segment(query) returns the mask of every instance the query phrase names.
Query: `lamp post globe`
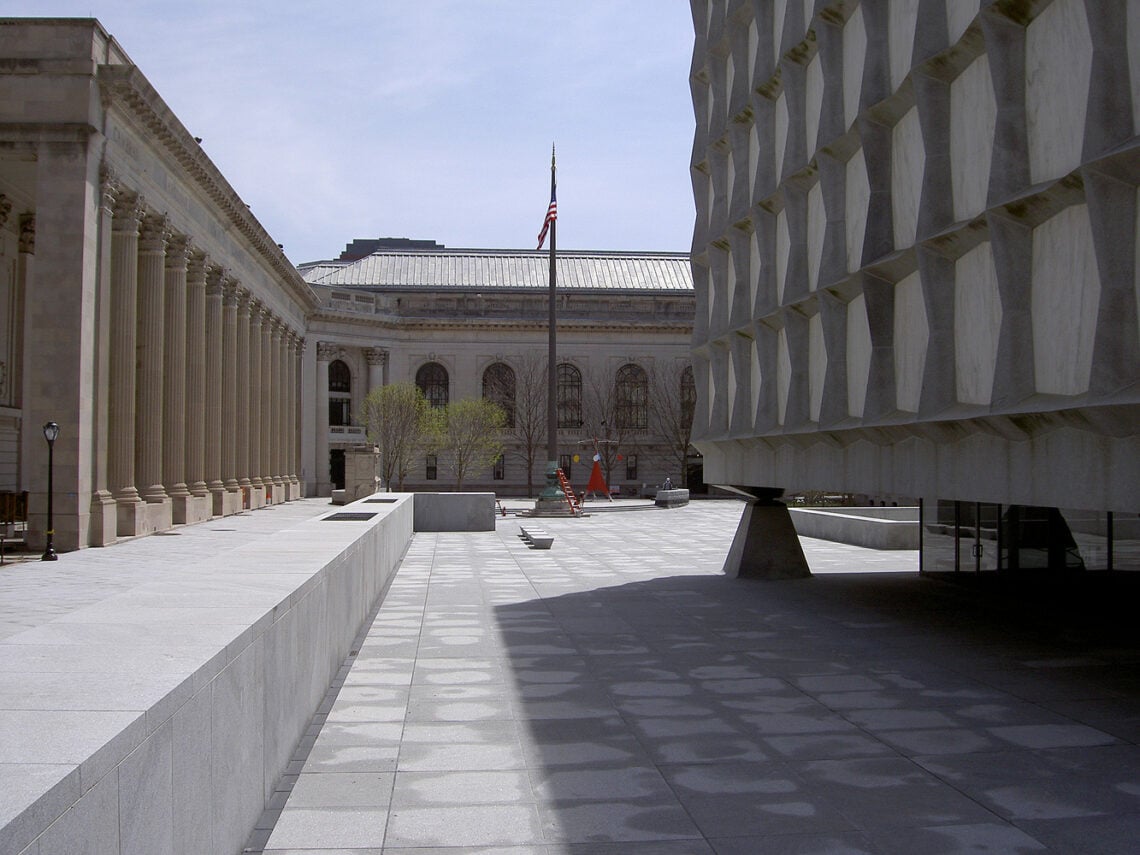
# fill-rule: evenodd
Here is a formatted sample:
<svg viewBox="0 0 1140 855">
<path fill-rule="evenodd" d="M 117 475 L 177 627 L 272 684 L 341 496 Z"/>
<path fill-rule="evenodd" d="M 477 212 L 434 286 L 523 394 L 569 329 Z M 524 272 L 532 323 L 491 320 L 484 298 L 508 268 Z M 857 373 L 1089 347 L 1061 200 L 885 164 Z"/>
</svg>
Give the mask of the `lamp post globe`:
<svg viewBox="0 0 1140 855">
<path fill-rule="evenodd" d="M 54 444 L 59 434 L 59 425 L 53 421 L 50 421 L 43 426 L 43 434 L 48 446 L 48 478 L 47 501 L 47 518 L 45 550 L 41 557 L 42 561 L 55 561 L 58 557 L 54 551 L 53 538 L 54 534 L 53 511 L 53 456 Z"/>
</svg>

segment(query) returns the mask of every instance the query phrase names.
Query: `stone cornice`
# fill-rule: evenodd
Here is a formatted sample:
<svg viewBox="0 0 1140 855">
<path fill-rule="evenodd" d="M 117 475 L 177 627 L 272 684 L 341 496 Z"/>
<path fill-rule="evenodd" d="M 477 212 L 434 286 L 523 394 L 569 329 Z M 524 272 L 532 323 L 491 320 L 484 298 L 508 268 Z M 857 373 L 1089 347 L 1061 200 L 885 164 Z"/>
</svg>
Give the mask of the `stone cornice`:
<svg viewBox="0 0 1140 855">
<path fill-rule="evenodd" d="M 516 330 L 523 331 L 546 330 L 545 319 L 539 321 L 511 320 L 429 319 L 385 318 L 381 316 L 330 312 L 326 309 L 313 312 L 309 317 L 310 323 L 323 322 L 388 330 L 415 330 L 419 331 L 442 330 Z M 558 320 L 558 330 L 635 333 L 658 332 L 691 335 L 693 327 L 692 322 L 661 322 L 653 323 L 621 321 L 612 322 L 573 320 Z"/>
<path fill-rule="evenodd" d="M 108 104 L 123 108 L 164 148 L 192 181 L 197 184 L 221 213 L 245 239 L 302 307 L 304 311 L 310 311 L 318 304 L 315 294 L 216 167 L 138 69 L 134 66 L 101 65 L 97 74 L 102 93 Z"/>
</svg>

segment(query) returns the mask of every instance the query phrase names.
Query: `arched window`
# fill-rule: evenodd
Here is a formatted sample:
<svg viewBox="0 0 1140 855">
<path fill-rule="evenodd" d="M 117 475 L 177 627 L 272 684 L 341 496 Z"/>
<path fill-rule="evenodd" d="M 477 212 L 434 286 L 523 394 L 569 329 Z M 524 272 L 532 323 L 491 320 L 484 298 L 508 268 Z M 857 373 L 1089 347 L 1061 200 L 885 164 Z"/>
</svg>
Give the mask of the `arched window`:
<svg viewBox="0 0 1140 855">
<path fill-rule="evenodd" d="M 328 368 L 329 410 L 329 426 L 345 426 L 351 424 L 351 372 L 347 364 L 343 361 L 338 359 L 330 363 Z"/>
<path fill-rule="evenodd" d="M 506 416 L 505 426 L 512 429 L 515 425 L 516 385 L 515 371 L 508 365 L 501 362 L 495 362 L 484 371 L 482 385 L 482 394 L 483 398 L 499 405 L 503 410 Z"/>
<path fill-rule="evenodd" d="M 580 428 L 582 424 L 582 374 L 574 365 L 562 363 L 557 366 L 556 384 L 558 428 Z"/>
<path fill-rule="evenodd" d="M 618 429 L 644 429 L 648 427 L 648 380 L 645 370 L 634 364 L 627 364 L 618 369 L 615 380 L 615 419 Z"/>
<path fill-rule="evenodd" d="M 441 408 L 446 406 L 449 402 L 449 378 L 447 370 L 439 363 L 431 362 L 420 367 L 417 372 L 415 381 L 432 408 Z"/>
<path fill-rule="evenodd" d="M 683 370 L 680 377 L 680 399 L 682 423 L 687 426 L 691 426 L 695 412 L 696 394 L 693 366 L 686 366 Z"/>
</svg>

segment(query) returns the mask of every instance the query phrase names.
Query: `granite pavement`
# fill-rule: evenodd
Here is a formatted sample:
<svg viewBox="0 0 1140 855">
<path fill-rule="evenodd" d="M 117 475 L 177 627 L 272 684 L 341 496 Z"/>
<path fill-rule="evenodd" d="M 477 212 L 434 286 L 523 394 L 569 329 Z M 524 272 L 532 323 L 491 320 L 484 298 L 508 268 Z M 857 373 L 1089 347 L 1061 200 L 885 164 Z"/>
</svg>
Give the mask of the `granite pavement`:
<svg viewBox="0 0 1140 855">
<path fill-rule="evenodd" d="M 677 510 L 600 506 L 587 518 L 541 521 L 556 538 L 551 551 L 530 549 L 518 536 L 520 517 L 499 517 L 496 532 L 417 534 L 386 598 L 341 669 L 245 851 L 278 855 L 466 854 L 481 855 L 728 855 L 833 853 L 1136 853 L 1140 832 L 1140 644 L 1130 624 L 1104 623 L 1096 613 L 917 576 L 917 553 L 887 553 L 803 539 L 812 579 L 774 582 L 728 579 L 721 569 L 742 506 L 733 502 L 695 502 Z"/>
</svg>

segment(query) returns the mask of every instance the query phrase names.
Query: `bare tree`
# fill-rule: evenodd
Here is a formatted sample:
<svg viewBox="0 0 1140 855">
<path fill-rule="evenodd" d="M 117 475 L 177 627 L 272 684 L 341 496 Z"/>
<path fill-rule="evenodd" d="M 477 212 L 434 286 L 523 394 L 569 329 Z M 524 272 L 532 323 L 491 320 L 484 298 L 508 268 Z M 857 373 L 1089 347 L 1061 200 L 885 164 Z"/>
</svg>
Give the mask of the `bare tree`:
<svg viewBox="0 0 1140 855">
<path fill-rule="evenodd" d="M 502 432 L 507 419 L 502 407 L 491 401 L 483 399 L 466 399 L 448 405 L 442 415 L 439 449 L 448 453 L 451 468 L 456 478 L 455 490 L 462 490 L 464 478 L 469 471 L 492 465 L 503 454 Z"/>
<path fill-rule="evenodd" d="M 422 392 L 415 384 L 406 382 L 383 386 L 370 391 L 361 407 L 360 417 L 370 442 L 378 447 L 381 455 L 381 474 L 390 490 L 394 479 L 398 490 L 403 490 L 404 479 L 413 461 L 420 452 L 431 443 L 431 433 L 429 421 L 430 409 Z"/>
<path fill-rule="evenodd" d="M 534 495 L 533 473 L 539 452 L 545 448 L 547 424 L 547 362 L 545 354 L 537 351 L 528 351 L 512 362 L 513 378 L 497 374 L 484 378 L 483 398 L 501 403 L 513 399 L 513 412 L 508 414 L 504 435 L 510 443 L 510 452 L 522 460 L 526 468 L 527 496 Z M 513 380 L 513 386 L 509 389 L 502 387 Z"/>
<path fill-rule="evenodd" d="M 637 426 L 636 420 L 628 419 L 622 409 L 617 381 L 614 374 L 591 368 L 584 379 L 583 399 L 584 423 L 592 437 L 609 441 L 599 443 L 598 450 L 607 485 L 612 485 L 612 473 L 619 460 L 637 451 L 644 437 L 645 429 Z"/>
<path fill-rule="evenodd" d="M 695 391 L 691 364 L 683 359 L 663 364 L 655 364 L 649 372 L 649 405 L 657 430 L 664 444 L 666 458 L 675 465 L 680 475 L 680 486 L 687 486 L 687 462 L 691 441 L 692 426 L 695 403 Z"/>
</svg>

